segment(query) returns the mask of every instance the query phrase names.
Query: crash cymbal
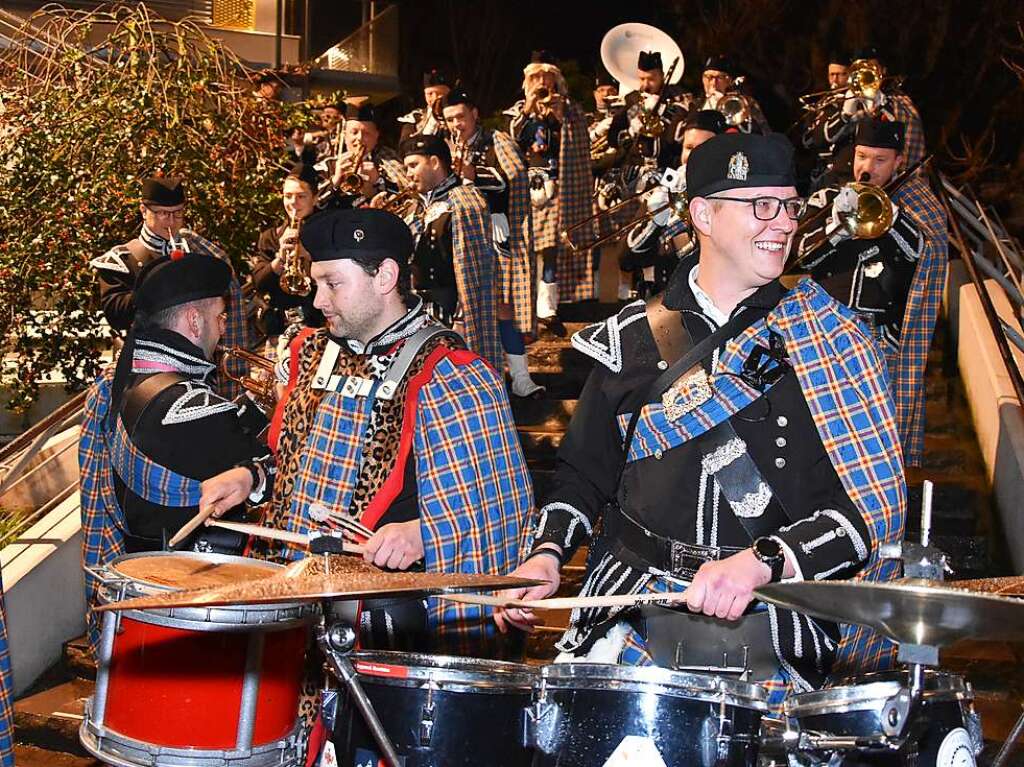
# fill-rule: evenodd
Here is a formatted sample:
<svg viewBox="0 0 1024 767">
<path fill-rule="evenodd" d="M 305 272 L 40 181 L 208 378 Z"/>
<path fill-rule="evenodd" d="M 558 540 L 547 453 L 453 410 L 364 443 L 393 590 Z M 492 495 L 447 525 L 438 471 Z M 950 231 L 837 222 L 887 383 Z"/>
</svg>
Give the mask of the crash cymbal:
<svg viewBox="0 0 1024 767">
<path fill-rule="evenodd" d="M 138 609 L 149 609 L 305 602 L 333 599 L 352 600 L 394 596 L 422 597 L 432 594 L 479 590 L 505 589 L 537 585 L 540 581 L 502 576 L 468 574 L 391 572 L 350 573 L 301 575 L 291 577 L 281 576 L 211 588 L 180 591 L 135 598 L 97 607 L 96 611 Z"/>
<path fill-rule="evenodd" d="M 1007 576 L 1000 577 L 951 581 L 945 581 L 944 585 L 950 588 L 1005 596 L 1018 597 L 1024 596 L 1024 576 Z"/>
<path fill-rule="evenodd" d="M 998 641 L 1018 641 L 1024 639 L 1024 601 L 990 594 L 979 594 L 938 584 L 938 582 L 905 580 L 896 582 L 880 583 L 857 581 L 804 581 L 769 584 L 756 591 L 757 596 L 775 605 L 831 621 L 868 626 L 897 643 L 937 646 L 947 646 L 959 640 L 969 638 Z"/>
</svg>

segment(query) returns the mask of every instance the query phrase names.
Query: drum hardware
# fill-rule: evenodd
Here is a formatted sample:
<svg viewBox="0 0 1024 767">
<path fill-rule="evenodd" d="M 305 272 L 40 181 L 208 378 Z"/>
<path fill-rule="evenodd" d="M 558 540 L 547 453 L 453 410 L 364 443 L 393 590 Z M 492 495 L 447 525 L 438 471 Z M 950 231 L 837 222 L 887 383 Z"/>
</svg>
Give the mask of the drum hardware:
<svg viewBox="0 0 1024 767">
<path fill-rule="evenodd" d="M 357 633 L 352 625 L 343 621 L 334 622 L 329 626 L 322 620 L 317 629 L 317 641 L 327 661 L 328 666 L 337 678 L 344 683 L 363 717 L 384 757 L 387 767 L 401 767 L 402 763 L 357 675 L 349 657 L 357 642 Z"/>
<path fill-rule="evenodd" d="M 743 660 L 741 666 L 729 666 L 729 653 L 724 650 L 721 666 L 703 666 L 687 665 L 684 661 L 684 641 L 679 641 L 676 646 L 672 670 L 690 673 L 703 673 L 717 675 L 727 675 L 736 677 L 744 681 L 749 681 L 750 669 L 748 664 L 749 654 L 749 646 L 743 645 Z"/>
</svg>

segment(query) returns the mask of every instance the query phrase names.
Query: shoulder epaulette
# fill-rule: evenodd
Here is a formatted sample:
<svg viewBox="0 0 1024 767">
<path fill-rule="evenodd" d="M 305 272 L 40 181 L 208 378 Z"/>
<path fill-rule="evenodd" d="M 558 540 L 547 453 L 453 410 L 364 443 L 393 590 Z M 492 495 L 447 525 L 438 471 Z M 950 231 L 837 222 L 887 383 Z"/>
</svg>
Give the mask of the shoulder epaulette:
<svg viewBox="0 0 1024 767">
<path fill-rule="evenodd" d="M 644 301 L 639 300 L 629 304 L 618 313 L 602 322 L 587 326 L 573 335 L 571 339 L 572 346 L 582 353 L 602 364 L 615 373 L 621 372 L 623 363 L 622 333 L 628 326 L 646 317 L 646 305 Z"/>
<path fill-rule="evenodd" d="M 131 255 L 130 250 L 126 244 L 121 244 L 112 248 L 102 255 L 89 261 L 94 268 L 127 274 L 131 274 L 125 260 Z"/>
<path fill-rule="evenodd" d="M 207 385 L 186 381 L 171 388 L 176 393 L 180 393 L 171 405 L 164 416 L 161 423 L 165 425 L 177 424 L 197 421 L 220 413 L 237 411 L 237 406 L 232 402 L 221 397 Z"/>
</svg>

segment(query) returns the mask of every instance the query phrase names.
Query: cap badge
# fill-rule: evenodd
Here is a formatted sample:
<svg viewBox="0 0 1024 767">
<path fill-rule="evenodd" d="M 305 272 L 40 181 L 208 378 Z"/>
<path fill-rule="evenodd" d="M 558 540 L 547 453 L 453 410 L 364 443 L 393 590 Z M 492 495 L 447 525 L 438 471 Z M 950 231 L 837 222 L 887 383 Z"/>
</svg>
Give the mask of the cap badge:
<svg viewBox="0 0 1024 767">
<path fill-rule="evenodd" d="M 749 168 L 748 160 L 746 156 L 743 152 L 736 152 L 730 159 L 727 174 L 727 179 L 734 180 L 743 181 L 747 180 Z"/>
<path fill-rule="evenodd" d="M 353 233 L 353 237 L 356 242 L 360 242 L 364 239 L 365 235 L 364 230 L 360 229 L 356 229 Z"/>
</svg>

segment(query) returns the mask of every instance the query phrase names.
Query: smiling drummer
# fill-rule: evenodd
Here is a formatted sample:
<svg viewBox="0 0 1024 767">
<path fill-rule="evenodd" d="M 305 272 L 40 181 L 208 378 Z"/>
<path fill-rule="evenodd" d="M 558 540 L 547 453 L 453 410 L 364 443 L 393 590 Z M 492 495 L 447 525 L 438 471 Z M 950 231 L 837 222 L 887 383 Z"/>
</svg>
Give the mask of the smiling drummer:
<svg viewBox="0 0 1024 767">
<path fill-rule="evenodd" d="M 558 648 L 569 658 L 695 668 L 748 665 L 754 680 L 768 682 L 776 705 L 788 691 L 816 689 L 840 664 L 868 670 L 892 657 L 879 637 L 755 602 L 753 589 L 779 579 L 890 578 L 894 569 L 878 559 L 878 544 L 902 537 L 905 511 L 903 464 L 882 359 L 851 313 L 809 279 L 787 292 L 779 281 L 803 206 L 794 186 L 791 144 L 782 135 L 718 135 L 692 151 L 686 171 L 690 213 L 700 252 L 680 265 L 663 295 L 630 304 L 614 317 L 578 332 L 572 345 L 596 361 L 559 451 L 554 490 L 536 515 L 534 547 L 514 574 L 546 580 L 548 584 L 513 593 L 545 598 L 558 588 L 560 567 L 588 538 L 591 549 L 583 595 L 622 594 L 686 589 L 685 605 L 675 609 L 576 609 Z M 529 612 L 511 610 L 498 615 L 499 626 L 526 626 L 537 619 Z"/>
</svg>

